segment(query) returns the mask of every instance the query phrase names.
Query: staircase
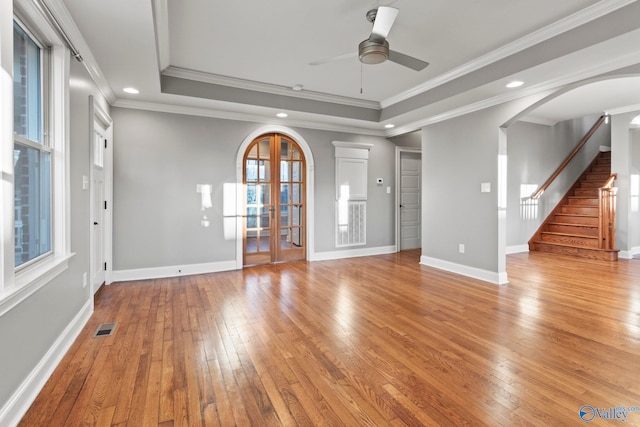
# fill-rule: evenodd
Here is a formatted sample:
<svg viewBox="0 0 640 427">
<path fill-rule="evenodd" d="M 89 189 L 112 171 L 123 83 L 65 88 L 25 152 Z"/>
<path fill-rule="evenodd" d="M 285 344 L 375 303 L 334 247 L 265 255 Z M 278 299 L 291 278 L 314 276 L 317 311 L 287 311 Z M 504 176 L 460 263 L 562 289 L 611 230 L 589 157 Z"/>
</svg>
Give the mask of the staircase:
<svg viewBox="0 0 640 427">
<path fill-rule="evenodd" d="M 611 152 L 600 152 L 596 158 L 547 218 L 529 241 L 529 250 L 555 253 L 574 256 L 611 261 L 617 261 L 619 251 L 614 249 L 615 243 L 615 189 L 611 187 L 615 176 L 611 175 Z"/>
</svg>

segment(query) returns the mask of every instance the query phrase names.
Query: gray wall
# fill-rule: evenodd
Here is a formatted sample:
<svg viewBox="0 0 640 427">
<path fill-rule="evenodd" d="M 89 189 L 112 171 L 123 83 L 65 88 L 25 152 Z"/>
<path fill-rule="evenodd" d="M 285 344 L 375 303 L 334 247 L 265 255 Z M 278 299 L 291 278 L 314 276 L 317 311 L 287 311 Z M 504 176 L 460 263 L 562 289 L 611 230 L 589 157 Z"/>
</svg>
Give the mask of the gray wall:
<svg viewBox="0 0 640 427">
<path fill-rule="evenodd" d="M 491 108 L 428 126 L 422 129 L 422 201 L 422 256 L 492 272 L 498 272 L 497 156 L 498 152 L 498 127 L 516 113 L 503 106 Z M 482 182 L 491 182 L 491 193 L 480 193 Z M 465 244 L 465 254 L 458 253 L 458 244 Z"/>
<path fill-rule="evenodd" d="M 228 261 L 234 260 L 236 251 L 235 240 L 225 240 L 221 209 L 223 184 L 236 182 L 236 157 L 240 145 L 247 136 L 264 125 L 246 122 L 119 108 L 113 108 L 114 132 L 114 270 L 124 270 Z M 333 141 L 365 142 L 374 143 L 369 160 L 369 188 L 367 230 L 367 248 L 394 245 L 394 230 L 393 194 L 385 194 L 386 185 L 394 187 L 394 145 L 384 138 L 315 130 L 292 128 L 309 144 L 315 163 L 315 252 L 336 251 L 334 234 L 335 214 L 335 165 Z M 196 192 L 196 184 L 213 184 L 212 207 L 205 212 L 211 224 L 207 229 L 201 226 L 202 215 L 200 197 Z M 376 177 L 382 177 L 386 183 L 383 188 L 375 184 Z"/>
<path fill-rule="evenodd" d="M 24 301 L 0 317 L 0 342 L 3 346 L 0 355 L 0 407 L 4 406 L 8 400 L 47 353 L 52 345 L 91 297 L 89 293 L 89 286 L 82 288 L 82 274 L 89 271 L 89 192 L 82 189 L 82 175 L 89 175 L 89 95 L 99 96 L 81 64 L 71 61 L 71 78 L 77 83 L 70 87 L 70 177 L 71 251 L 75 253 L 67 270 Z"/>
<path fill-rule="evenodd" d="M 507 207 L 507 247 L 525 245 L 543 221 L 597 154 L 600 146 L 610 146 L 610 125 L 603 124 L 568 166 L 558 177 L 538 201 L 537 210 L 535 206 L 521 206 L 520 187 L 524 184 L 534 184 L 539 187 L 553 174 L 557 167 L 561 164 L 598 119 L 599 114 L 560 122 L 552 126 L 522 122 L 517 122 L 508 128 L 508 141 L 507 146 L 508 164 Z"/>
<path fill-rule="evenodd" d="M 422 144 L 422 134 L 421 130 L 408 133 L 389 138 L 389 140 L 398 146 L 402 147 L 417 148 L 421 148 Z"/>
</svg>

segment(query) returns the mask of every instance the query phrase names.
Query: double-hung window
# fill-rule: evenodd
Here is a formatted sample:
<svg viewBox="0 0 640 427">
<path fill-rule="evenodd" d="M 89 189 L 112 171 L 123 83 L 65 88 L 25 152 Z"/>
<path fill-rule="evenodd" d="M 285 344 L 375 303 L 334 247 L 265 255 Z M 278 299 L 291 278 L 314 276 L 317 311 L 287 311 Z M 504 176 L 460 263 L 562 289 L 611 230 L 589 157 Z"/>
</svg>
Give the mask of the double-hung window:
<svg viewBox="0 0 640 427">
<path fill-rule="evenodd" d="M 53 228 L 52 223 L 52 152 L 49 139 L 47 110 L 48 94 L 48 59 L 47 52 L 22 24 L 14 20 L 13 30 L 14 40 L 13 70 L 14 74 L 14 147 L 13 153 L 14 173 L 14 229 L 15 265 L 17 269 L 25 268 L 52 253 Z"/>
</svg>

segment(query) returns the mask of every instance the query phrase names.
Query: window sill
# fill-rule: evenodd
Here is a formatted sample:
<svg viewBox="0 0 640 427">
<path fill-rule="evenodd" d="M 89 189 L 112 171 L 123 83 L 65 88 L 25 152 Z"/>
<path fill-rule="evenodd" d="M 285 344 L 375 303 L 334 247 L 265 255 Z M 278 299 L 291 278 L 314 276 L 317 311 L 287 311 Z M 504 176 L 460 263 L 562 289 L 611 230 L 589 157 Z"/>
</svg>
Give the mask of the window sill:
<svg viewBox="0 0 640 427">
<path fill-rule="evenodd" d="M 69 264 L 69 260 L 76 254 L 73 253 L 53 257 L 23 272 L 16 274 L 14 284 L 4 289 L 0 290 L 0 317 L 12 309 L 44 286 L 67 269 Z"/>
</svg>

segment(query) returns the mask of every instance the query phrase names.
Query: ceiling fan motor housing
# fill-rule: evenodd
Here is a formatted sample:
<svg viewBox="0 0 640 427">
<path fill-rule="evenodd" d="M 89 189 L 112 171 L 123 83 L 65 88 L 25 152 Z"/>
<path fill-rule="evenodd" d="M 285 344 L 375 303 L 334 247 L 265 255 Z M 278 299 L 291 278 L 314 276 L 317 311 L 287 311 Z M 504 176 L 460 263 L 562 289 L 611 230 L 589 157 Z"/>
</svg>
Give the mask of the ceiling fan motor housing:
<svg viewBox="0 0 640 427">
<path fill-rule="evenodd" d="M 389 43 L 385 40 L 374 40 L 368 39 L 363 41 L 359 45 L 359 58 L 362 63 L 367 64 L 378 64 L 387 60 L 389 56 Z"/>
</svg>

